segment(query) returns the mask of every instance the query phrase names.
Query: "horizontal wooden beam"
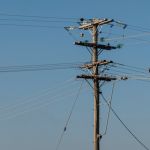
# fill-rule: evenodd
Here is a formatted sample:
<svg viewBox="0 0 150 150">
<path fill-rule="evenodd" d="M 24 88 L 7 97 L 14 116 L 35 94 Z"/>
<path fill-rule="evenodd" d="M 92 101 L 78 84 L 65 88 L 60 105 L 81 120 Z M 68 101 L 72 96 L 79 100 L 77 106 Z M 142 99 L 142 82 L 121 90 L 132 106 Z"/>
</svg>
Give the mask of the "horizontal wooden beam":
<svg viewBox="0 0 150 150">
<path fill-rule="evenodd" d="M 79 41 L 74 43 L 76 44 L 74 45 L 77 45 L 89 47 L 94 47 L 99 48 L 105 50 L 117 49 L 117 47 L 115 46 L 105 45 L 99 44 L 91 43 Z"/>
<path fill-rule="evenodd" d="M 113 63 L 113 61 L 109 61 L 103 60 L 102 61 L 94 62 L 90 64 L 85 64 L 82 66 L 81 67 L 81 68 L 85 68 L 90 69 L 94 67 L 92 66 L 97 66 L 106 65 L 112 63 Z"/>
<path fill-rule="evenodd" d="M 94 75 L 86 75 L 82 74 L 82 75 L 77 76 L 77 78 L 91 79 L 96 79 L 104 81 L 108 81 L 117 80 L 117 78 L 113 77 L 102 76 Z"/>
<path fill-rule="evenodd" d="M 106 19 L 93 19 L 88 21 L 90 22 L 85 22 L 84 24 L 84 21 L 80 27 L 79 25 L 79 29 L 87 30 L 91 28 L 93 28 L 94 25 L 100 26 L 101 25 L 107 24 L 114 21 L 113 19 L 108 19 L 104 18 Z"/>
</svg>

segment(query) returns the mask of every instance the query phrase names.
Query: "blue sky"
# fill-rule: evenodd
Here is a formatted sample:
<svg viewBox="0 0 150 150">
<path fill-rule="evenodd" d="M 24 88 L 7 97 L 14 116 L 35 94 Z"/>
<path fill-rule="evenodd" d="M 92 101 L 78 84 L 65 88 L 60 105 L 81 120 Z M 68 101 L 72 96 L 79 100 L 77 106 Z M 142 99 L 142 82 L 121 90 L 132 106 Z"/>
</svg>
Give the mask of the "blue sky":
<svg viewBox="0 0 150 150">
<path fill-rule="evenodd" d="M 76 68 L 69 70 L 39 71 L 35 72 L 1 73 L 0 77 L 0 149 L 5 150 L 52 150 L 56 149 L 57 142 L 61 134 L 69 113 L 78 91 L 81 81 L 76 81 L 75 77 L 82 72 Z M 34 65 L 41 64 L 49 64 L 79 62 L 85 62 L 90 60 L 89 54 L 84 48 L 73 45 L 74 39 L 64 30 L 63 26 L 75 25 L 71 22 L 47 23 L 19 22 L 15 22 L 0 20 L 0 66 Z M 75 18 L 74 21 L 78 21 L 82 17 L 89 19 L 92 18 L 110 18 L 121 21 L 127 24 L 150 29 L 149 12 L 150 1 L 146 0 L 141 1 L 131 0 L 96 0 L 92 1 L 88 0 L 77 1 L 62 0 L 64 1 L 54 0 L 0 0 L 0 13 L 25 15 L 29 16 L 46 16 L 60 18 Z M 149 107 L 150 103 L 149 99 L 150 95 L 149 90 L 150 86 L 150 82 L 145 82 L 133 80 L 116 82 L 113 99 L 113 107 L 122 119 L 141 140 L 149 147 L 149 134 L 150 119 L 149 115 L 150 111 Z M 64 150 L 86 149 L 89 150 L 93 147 L 92 143 L 93 117 L 93 100 L 92 91 L 86 83 L 84 82 L 80 96 L 59 149 Z M 111 44 L 120 43 L 124 45 L 122 49 L 109 52 L 105 52 L 101 55 L 101 59 L 106 59 L 133 66 L 145 68 L 149 68 L 150 64 L 149 35 L 138 37 L 148 41 L 146 42 L 133 39 L 116 41 Z M 116 149 L 136 149 L 141 150 L 143 149 L 130 135 L 122 126 L 112 113 L 107 134 L 103 138 L 101 147 L 105 150 Z M 5 25 L 10 23 L 13 24 L 49 25 L 61 28 L 45 28 Z M 104 130 L 106 119 L 106 115 L 107 109 L 106 105 L 102 101 L 102 130 Z M 127 27 L 125 31 L 125 35 L 135 35 L 144 33 L 134 31 Z M 104 89 L 107 98 L 110 95 L 112 84 L 108 84 Z M 13 17 L 0 15 L 0 19 L 19 19 L 28 19 L 30 18 Z M 111 29 L 113 33 L 118 32 L 122 35 L 124 31 L 120 27 Z M 76 38 L 80 39 L 80 31 L 74 33 Z M 110 29 L 104 27 L 105 31 Z"/>
</svg>

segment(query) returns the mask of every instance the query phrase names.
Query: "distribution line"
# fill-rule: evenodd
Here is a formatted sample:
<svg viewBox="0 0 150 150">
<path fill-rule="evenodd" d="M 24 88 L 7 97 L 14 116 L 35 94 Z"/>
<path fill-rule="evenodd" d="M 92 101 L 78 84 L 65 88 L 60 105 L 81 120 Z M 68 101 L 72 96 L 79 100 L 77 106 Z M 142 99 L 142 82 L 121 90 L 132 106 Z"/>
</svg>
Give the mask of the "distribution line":
<svg viewBox="0 0 150 150">
<path fill-rule="evenodd" d="M 55 86 L 50 88 L 45 89 L 40 92 L 37 93 L 39 94 L 35 94 L 29 97 L 26 97 L 13 104 L 4 106 L 2 107 L 0 107 L 0 114 L 3 111 L 9 110 L 13 108 L 13 109 L 15 108 L 19 108 L 24 105 L 30 104 L 37 101 L 37 99 L 42 98 L 45 96 L 51 95 L 55 94 L 55 96 L 58 91 L 59 93 L 65 91 L 63 90 L 69 89 L 75 85 L 76 85 L 76 82 L 74 82 L 74 78 L 72 78 L 70 79 L 65 81 L 61 83 L 60 82 L 55 84 Z"/>
<path fill-rule="evenodd" d="M 128 29 L 141 32 L 148 33 L 150 32 L 150 29 L 138 26 L 133 25 L 129 25 L 128 23 Z"/>
<path fill-rule="evenodd" d="M 21 102 L 10 105 L 4 106 L 6 107 L 1 107 L 0 110 L 0 116 L 1 114 L 1 113 L 6 111 L 6 112 L 8 111 L 15 110 L 19 108 L 19 109 L 23 106 L 31 106 L 31 104 L 34 105 L 32 104 L 36 104 L 44 100 L 42 99 L 48 97 L 49 99 L 49 95 L 52 99 L 52 95 L 60 96 L 56 93 L 59 92 L 60 95 L 62 91 L 63 95 L 64 95 L 64 92 L 63 94 L 64 90 L 70 91 L 68 90 L 73 90 L 74 85 L 76 85 L 75 81 L 74 84 L 70 84 L 68 87 L 67 83 L 65 86 L 61 86 L 61 88 L 50 89 L 46 91 L 45 91 L 42 93 L 36 96 L 34 96 L 27 98 L 23 99 Z M 36 101 L 39 100 L 41 101 Z M 73 88 L 70 88 L 71 87 Z"/>
<path fill-rule="evenodd" d="M 123 36 L 111 38 L 106 38 L 105 41 L 119 40 L 122 39 L 120 40 L 125 39 L 130 39 L 134 38 L 132 39 L 139 37 L 146 36 L 150 36 L 150 35 L 149 31 L 148 33 L 137 34 L 133 35 Z"/>
<path fill-rule="evenodd" d="M 131 68 L 133 68 L 137 70 L 147 71 L 147 69 L 139 67 L 128 65 L 120 63 L 113 62 L 115 63 L 113 64 L 115 64 L 126 67 Z"/>
<path fill-rule="evenodd" d="M 64 82 L 64 84 L 59 84 L 59 87 L 57 87 L 49 88 L 43 91 L 37 95 L 31 96 L 32 97 L 27 97 L 14 104 L 5 106 L 0 108 L 0 112 L 3 111 L 8 110 L 14 108 L 19 108 L 23 105 L 27 105 L 33 103 L 34 101 L 37 102 L 37 99 L 42 98 L 48 96 L 48 97 L 51 96 L 51 98 L 53 94 L 54 95 L 60 96 L 57 93 L 59 92 L 60 94 L 67 90 L 72 90 L 73 88 L 77 88 L 73 86 L 76 86 L 77 82 L 70 81 L 70 83 L 68 82 Z M 72 88 L 72 89 L 70 88 L 71 86 Z"/>
<path fill-rule="evenodd" d="M 125 71 L 127 70 L 123 71 L 125 70 L 122 71 L 121 69 L 113 68 L 112 69 L 107 71 L 107 73 L 114 73 L 117 75 L 121 75 L 125 76 L 123 75 L 132 76 L 146 77 L 150 77 L 150 75 L 145 73 L 146 74 L 141 73 L 143 74 L 140 73 L 130 72 Z M 118 74 L 116 74 L 116 73 L 117 73 Z"/>
<path fill-rule="evenodd" d="M 139 32 L 145 32 L 146 33 L 146 32 L 149 32 L 150 33 L 150 29 L 149 28 L 141 27 L 141 26 L 137 26 L 138 25 L 124 24 L 126 28 L 125 29 L 130 29 L 130 30 L 139 31 Z M 116 22 L 116 24 L 109 24 L 112 28 L 114 26 L 118 27 L 118 23 Z M 124 29 L 124 28 L 123 29 Z"/>
<path fill-rule="evenodd" d="M 8 23 L 0 23 L 0 26 L 10 26 L 23 27 L 27 27 L 38 28 L 42 28 L 53 29 L 57 28 L 55 29 L 63 29 L 64 26 L 58 26 L 52 25 L 54 26 L 50 25 L 41 25 L 27 24 L 22 24 Z"/>
<path fill-rule="evenodd" d="M 52 70 L 65 69 L 69 69 L 80 68 L 81 63 L 61 63 L 57 64 L 50 64 L 34 65 L 30 65 L 14 66 L 0 66 L 0 73 L 15 72 L 31 71 L 37 71 L 48 70 Z"/>
<path fill-rule="evenodd" d="M 16 112 L 10 112 L 6 114 L 5 114 L 2 116 L 0 116 L 0 121 L 11 119 L 12 119 L 18 116 L 22 115 L 26 113 L 28 113 L 32 111 L 37 110 L 44 107 L 49 106 L 50 106 L 56 102 L 59 102 L 63 100 L 66 100 L 67 97 L 67 100 L 70 96 L 74 96 L 74 91 L 70 92 L 68 95 L 68 93 L 65 95 L 61 95 L 60 97 L 56 96 L 57 97 L 52 97 L 52 99 L 48 100 L 48 101 L 37 104 L 32 105 L 29 107 L 23 109 L 23 110 Z"/>
<path fill-rule="evenodd" d="M 67 99 L 71 96 L 74 96 L 75 94 L 76 86 L 73 90 L 73 88 L 69 88 L 69 90 L 66 90 L 66 93 L 62 92 L 64 93 L 57 95 L 59 94 L 52 96 L 52 94 L 47 95 L 47 97 L 40 97 L 42 98 L 38 100 L 40 101 L 36 101 L 33 103 L 27 103 L 27 106 L 25 102 L 23 105 L 19 105 L 16 107 L 13 106 L 12 108 L 10 107 L 6 112 L 5 110 L 1 112 L 0 113 L 0 120 L 2 120 L 11 119 L 15 117 L 31 111 L 39 109 L 49 105 L 55 102 L 59 102 L 58 101 L 68 98 Z M 35 100 L 37 100 L 36 98 Z"/>
<path fill-rule="evenodd" d="M 70 120 L 74 109 L 76 105 L 78 99 L 82 88 L 83 82 L 84 81 L 82 81 L 78 92 L 74 102 L 73 103 L 73 104 L 70 111 L 69 115 L 64 127 L 63 131 L 60 136 L 60 137 L 56 146 L 56 149 L 54 150 L 58 150 L 63 139 L 64 134 L 66 131 Z"/>
<path fill-rule="evenodd" d="M 55 20 L 39 19 L 23 19 L 9 18 L 0 18 L 0 21 L 11 21 L 24 22 L 35 22 L 48 23 L 67 23 L 65 22 L 69 23 L 67 22 L 77 23 L 74 21 L 68 21 L 68 20 L 66 21 L 62 20 L 57 20 L 59 19 Z"/>
<path fill-rule="evenodd" d="M 142 39 L 137 37 L 140 37 L 140 35 L 143 36 L 141 35 L 145 36 L 143 35 L 148 36 L 149 36 L 150 32 L 150 31 L 147 33 L 139 34 L 135 34 L 132 36 L 137 35 L 139 36 L 135 37 L 129 37 L 133 35 L 123 35 L 119 34 L 111 33 L 111 35 L 114 35 L 118 37 L 107 38 L 109 37 L 100 39 L 101 42 L 114 41 L 121 40 L 119 41 L 124 40 L 131 39 L 139 41 L 140 42 L 136 42 L 135 44 L 135 42 L 131 44 L 125 44 L 128 45 L 133 45 L 145 43 L 150 43 L 150 40 Z M 102 33 L 106 34 L 108 32 L 103 31 Z"/>
<path fill-rule="evenodd" d="M 136 135 L 132 132 L 129 128 L 122 120 L 115 111 L 112 107 L 111 105 L 110 107 L 110 105 L 104 96 L 103 93 L 98 93 L 101 94 L 102 97 L 105 102 L 108 106 L 108 108 L 109 106 L 112 112 L 120 122 L 125 128 L 132 136 L 144 149 L 149 150 L 150 150 Z M 93 89 L 93 86 L 87 81 L 89 80 L 86 80 L 90 87 Z"/>
<path fill-rule="evenodd" d="M 38 92 L 38 94 L 35 93 L 31 96 L 26 97 L 22 99 L 22 101 L 21 103 L 19 99 L 19 102 L 16 103 L 11 105 L 7 105 L 2 107 L 1 105 L 0 109 L 0 112 L 7 109 L 14 107 L 18 107 L 19 105 L 19 108 L 21 104 L 22 105 L 32 102 L 33 100 L 41 97 L 44 96 L 49 93 L 49 94 L 53 94 L 53 93 L 58 91 L 62 92 L 64 89 L 69 88 L 68 85 L 70 86 L 70 82 L 71 83 L 73 83 L 74 85 L 74 78 L 69 78 L 71 79 L 68 79 L 61 83 L 59 82 L 60 83 L 55 83 L 55 86 L 53 87 L 46 88 L 41 91 Z M 72 87 L 73 85 L 71 84 L 71 85 Z"/>
<path fill-rule="evenodd" d="M 113 68 L 110 70 L 116 73 L 120 73 L 124 75 L 126 74 L 127 75 L 138 75 L 136 76 L 140 75 L 138 76 L 145 76 L 149 74 L 144 73 L 138 74 L 140 73 L 136 74 L 134 73 L 136 72 L 131 71 L 133 72 L 126 72 L 129 70 L 125 70 L 118 68 Z M 150 76 L 149 75 L 149 77 L 150 77 Z"/>
<path fill-rule="evenodd" d="M 4 16 L 15 17 L 19 17 L 32 18 L 40 18 L 44 19 L 42 18 L 47 19 L 54 19 L 67 20 L 76 20 L 79 18 L 75 18 L 63 17 L 49 16 L 43 16 L 33 15 L 29 15 L 17 14 L 13 14 L 2 12 L 0 12 L 0 16 Z"/>
<path fill-rule="evenodd" d="M 105 131 L 103 135 L 102 136 L 106 135 L 107 133 L 109 122 L 111 109 L 112 105 L 111 106 L 112 102 L 113 95 L 114 91 L 115 83 L 114 81 L 111 94 L 110 101 L 108 102 L 109 106 L 107 107 L 109 107 L 107 119 Z"/>
<path fill-rule="evenodd" d="M 134 134 L 122 120 L 111 106 L 110 108 L 111 110 L 116 117 L 125 128 L 132 136 L 144 149 L 149 150 L 150 150 L 138 137 Z M 108 106 L 109 108 L 109 104 L 105 98 L 102 92 L 101 95 L 103 99 L 106 103 Z"/>
<path fill-rule="evenodd" d="M 145 36 L 149 36 L 150 34 L 150 29 L 141 27 L 139 26 L 137 26 L 126 24 L 128 29 L 137 31 L 142 32 L 142 34 L 126 35 L 125 34 L 121 35 L 112 33 L 110 34 L 118 36 L 120 37 L 105 38 L 104 39 L 103 41 L 106 42 L 104 41 L 108 42 L 106 41 L 110 42 L 108 41 L 121 40 L 132 39 L 140 41 L 138 43 L 126 44 L 127 45 L 133 45 L 146 43 L 150 43 L 150 40 L 142 39 L 137 37 Z M 117 26 L 118 25 L 113 24 L 113 26 Z M 108 33 L 106 32 L 101 32 L 104 33 Z"/>
</svg>

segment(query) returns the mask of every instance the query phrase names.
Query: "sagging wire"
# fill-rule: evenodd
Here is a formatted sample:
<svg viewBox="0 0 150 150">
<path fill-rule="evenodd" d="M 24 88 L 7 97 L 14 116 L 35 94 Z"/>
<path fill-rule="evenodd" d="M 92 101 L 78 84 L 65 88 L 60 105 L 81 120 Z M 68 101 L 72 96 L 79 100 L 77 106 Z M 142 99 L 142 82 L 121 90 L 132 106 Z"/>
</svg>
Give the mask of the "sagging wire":
<svg viewBox="0 0 150 150">
<path fill-rule="evenodd" d="M 112 105 L 110 108 L 112 112 L 120 122 L 125 128 L 132 136 L 144 149 L 149 150 L 150 150 L 137 136 L 132 132 L 129 128 L 122 120 L 115 111 L 112 107 Z M 101 95 L 103 99 L 106 103 L 109 107 L 109 104 L 103 94 L 102 92 Z"/>
<path fill-rule="evenodd" d="M 78 39 L 69 31 L 75 29 L 77 27 L 64 27 L 64 28 L 67 32 L 73 39 L 74 40 L 76 41 Z"/>
<path fill-rule="evenodd" d="M 136 39 L 138 37 L 146 36 L 150 36 L 150 33 L 144 33 L 140 34 L 136 34 L 122 37 L 122 36 L 115 37 L 113 38 L 108 38 L 104 40 L 106 41 L 118 40 L 127 39 Z M 140 40 L 140 39 L 139 38 L 139 40 Z"/>
<path fill-rule="evenodd" d="M 135 68 L 133 69 L 140 70 L 147 71 L 147 69 L 139 67 L 132 66 L 119 63 L 114 62 L 114 64 L 115 64 L 126 67 L 131 68 Z"/>
<path fill-rule="evenodd" d="M 13 14 L 4 12 L 0 12 L 0 16 L 14 17 L 18 17 L 29 18 L 34 18 L 47 19 L 53 19 L 66 20 L 77 20 L 77 18 L 60 17 L 50 16 L 45 16 L 33 15 L 29 15 L 17 14 Z"/>
<path fill-rule="evenodd" d="M 75 95 L 75 93 L 76 87 L 73 87 L 75 82 L 72 85 L 71 83 L 71 88 L 68 87 L 68 85 L 63 86 L 60 88 L 58 90 L 58 87 L 56 91 L 56 88 L 53 93 L 52 91 L 54 90 L 49 90 L 43 95 L 39 95 L 36 97 L 32 97 L 29 99 L 23 99 L 27 101 L 23 101 L 19 103 L 16 103 L 12 105 L 8 105 L 0 108 L 0 121 L 14 118 L 15 117 L 19 116 L 31 111 L 39 109 L 54 103 L 57 102 L 61 102 L 62 100 L 66 100 L 66 97 L 70 98 L 68 97 Z M 67 92 L 69 93 L 64 93 L 63 91 L 67 88 L 68 89 Z M 58 93 L 59 91 L 59 94 L 55 94 L 57 90 Z"/>
<path fill-rule="evenodd" d="M 112 88 L 112 90 L 109 102 L 107 101 L 109 105 L 108 107 L 109 107 L 107 119 L 106 126 L 104 133 L 101 135 L 103 136 L 107 134 L 107 133 L 109 122 L 111 110 L 111 105 L 112 107 L 111 103 L 112 105 L 112 99 L 114 91 L 115 83 L 117 82 L 114 82 Z"/>
<path fill-rule="evenodd" d="M 78 39 L 69 31 L 72 30 L 77 29 L 77 27 L 73 27 L 75 26 L 71 27 L 64 27 L 64 28 L 67 32 L 72 38 L 73 40 L 78 41 Z M 91 55 L 92 55 L 91 50 L 91 48 L 85 47 L 89 53 Z"/>
<path fill-rule="evenodd" d="M 112 112 L 115 116 L 120 122 L 124 127 L 130 134 L 143 148 L 147 150 L 150 150 L 136 135 L 132 132 L 129 128 L 122 120 L 112 107 L 104 96 L 102 92 L 100 90 L 99 95 L 100 93 L 104 101 L 108 106 Z M 86 80 L 89 85 L 93 90 L 94 88 L 93 87 L 88 80 Z"/>
<path fill-rule="evenodd" d="M 68 118 L 66 122 L 62 133 L 60 137 L 56 146 L 56 149 L 54 150 L 58 150 L 63 139 L 64 135 L 66 131 L 70 120 L 74 109 L 76 105 L 78 99 L 83 85 L 83 81 L 85 80 L 82 81 L 80 86 L 76 97 L 71 108 Z"/>
</svg>

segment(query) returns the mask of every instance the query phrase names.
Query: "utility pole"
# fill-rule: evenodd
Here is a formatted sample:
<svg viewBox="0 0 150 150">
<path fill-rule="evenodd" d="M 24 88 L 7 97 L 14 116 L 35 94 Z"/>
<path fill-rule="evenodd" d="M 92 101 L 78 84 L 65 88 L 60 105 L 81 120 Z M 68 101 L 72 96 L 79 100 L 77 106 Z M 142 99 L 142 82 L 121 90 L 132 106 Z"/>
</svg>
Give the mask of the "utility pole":
<svg viewBox="0 0 150 150">
<path fill-rule="evenodd" d="M 93 140 L 94 144 L 94 150 L 99 150 L 99 138 L 100 140 L 99 136 L 100 138 L 99 127 L 100 129 L 99 122 L 99 112 L 100 114 L 99 109 L 100 103 L 99 92 L 100 88 L 99 90 L 99 80 L 96 78 L 95 77 L 93 81 L 94 83 L 94 139 L 93 137 L 94 141 Z M 97 41 L 98 37 L 97 26 L 99 25 L 95 24 L 97 25 L 93 25 L 93 43 L 96 45 L 97 45 Z M 94 63 L 98 61 L 98 50 L 96 46 L 95 47 L 93 47 L 92 60 L 93 64 Z M 95 76 L 99 75 L 99 68 L 97 66 L 93 66 L 93 75 Z"/>
<path fill-rule="evenodd" d="M 91 64 L 86 65 L 82 66 L 93 71 L 91 75 L 81 75 L 76 77 L 78 78 L 91 79 L 93 80 L 94 106 L 94 122 L 93 137 L 93 141 L 94 145 L 93 150 L 100 150 L 100 141 L 102 137 L 100 130 L 100 87 L 99 85 L 101 80 L 106 81 L 116 80 L 116 78 L 114 78 L 106 76 L 101 76 L 101 74 L 99 70 L 99 66 L 104 65 L 111 63 L 111 62 L 104 61 L 100 61 L 99 58 L 99 49 L 109 50 L 114 49 L 118 48 L 117 47 L 108 45 L 104 45 L 98 44 L 98 39 L 99 35 L 98 28 L 99 26 L 113 22 L 113 20 L 103 19 L 91 19 L 86 22 L 86 20 L 84 23 L 84 19 L 82 19 L 83 23 L 79 26 L 79 29 L 87 30 L 91 30 L 92 32 L 92 41 L 91 43 L 87 42 L 75 42 L 76 45 L 90 47 L 92 52 L 92 60 Z"/>
</svg>

